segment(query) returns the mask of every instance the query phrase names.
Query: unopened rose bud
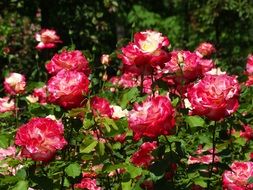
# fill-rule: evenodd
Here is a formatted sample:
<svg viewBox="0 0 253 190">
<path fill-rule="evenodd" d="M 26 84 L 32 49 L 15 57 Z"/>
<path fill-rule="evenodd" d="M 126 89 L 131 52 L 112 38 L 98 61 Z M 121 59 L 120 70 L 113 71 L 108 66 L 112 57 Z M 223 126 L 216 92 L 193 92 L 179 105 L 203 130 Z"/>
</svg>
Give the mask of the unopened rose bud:
<svg viewBox="0 0 253 190">
<path fill-rule="evenodd" d="M 103 76 L 102 75 L 102 80 L 105 81 L 107 81 L 108 77 L 107 73 L 105 72 Z"/>
<path fill-rule="evenodd" d="M 101 63 L 104 65 L 109 65 L 110 60 L 110 56 L 107 54 L 103 54 L 101 57 Z"/>
</svg>

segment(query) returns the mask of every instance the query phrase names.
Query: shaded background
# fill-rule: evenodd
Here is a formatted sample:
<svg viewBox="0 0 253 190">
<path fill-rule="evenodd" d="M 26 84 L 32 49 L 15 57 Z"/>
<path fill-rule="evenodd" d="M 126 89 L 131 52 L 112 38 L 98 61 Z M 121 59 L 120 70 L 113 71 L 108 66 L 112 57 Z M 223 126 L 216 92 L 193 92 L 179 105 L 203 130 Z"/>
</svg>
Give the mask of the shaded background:
<svg viewBox="0 0 253 190">
<path fill-rule="evenodd" d="M 98 65 L 101 54 L 106 53 L 110 54 L 116 49 L 129 42 L 134 32 L 142 30 L 151 29 L 158 30 L 169 37 L 173 49 L 179 48 L 193 50 L 200 42 L 207 41 L 214 43 L 217 50 L 216 56 L 219 60 L 216 64 L 227 70 L 231 73 L 240 74 L 244 69 L 247 55 L 253 51 L 253 0 L 161 0 L 159 1 L 153 0 L 42 0 L 2 0 L 0 3 L 0 50 L 1 83 L 5 74 L 10 71 L 19 72 L 26 75 L 31 80 L 39 81 L 43 79 L 41 72 L 44 68 L 45 61 L 49 59 L 58 50 L 65 46 L 83 50 L 94 68 Z M 48 50 L 39 53 L 35 48 L 36 42 L 33 35 L 42 28 L 46 28 L 55 29 L 60 36 L 64 43 L 54 51 Z"/>
</svg>

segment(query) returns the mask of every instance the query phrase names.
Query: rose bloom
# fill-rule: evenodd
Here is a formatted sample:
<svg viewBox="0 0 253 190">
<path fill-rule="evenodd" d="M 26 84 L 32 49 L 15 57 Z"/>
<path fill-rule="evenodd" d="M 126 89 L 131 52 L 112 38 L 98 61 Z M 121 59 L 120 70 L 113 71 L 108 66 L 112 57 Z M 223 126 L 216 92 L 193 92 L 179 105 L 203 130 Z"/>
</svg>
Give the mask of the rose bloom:
<svg viewBox="0 0 253 190">
<path fill-rule="evenodd" d="M 216 50 L 214 46 L 213 45 L 213 44 L 206 42 L 204 42 L 200 44 L 199 45 L 196 49 L 195 52 L 201 57 L 209 56 L 215 52 L 216 52 Z"/>
<path fill-rule="evenodd" d="M 75 188 L 89 190 L 102 190 L 102 188 L 98 186 L 97 185 L 96 179 L 95 179 L 90 178 L 92 177 L 91 175 L 87 175 L 87 173 L 84 173 L 81 182 L 74 185 Z"/>
<path fill-rule="evenodd" d="M 46 29 L 42 29 L 40 32 L 35 34 L 35 39 L 40 43 L 35 47 L 40 50 L 41 49 L 47 49 L 54 48 L 56 45 L 56 43 L 62 43 L 62 41 L 61 41 L 59 36 L 57 35 L 55 30 Z"/>
<path fill-rule="evenodd" d="M 0 113 L 8 112 L 10 111 L 14 111 L 16 109 L 15 105 L 14 100 L 12 100 L 8 97 L 3 97 L 5 98 L 0 98 Z"/>
<path fill-rule="evenodd" d="M 239 84 L 235 76 L 229 76 L 224 74 L 222 75 L 207 75 L 202 79 L 195 84 L 190 85 L 187 90 L 187 95 L 192 108 L 192 113 L 196 115 L 205 116 L 211 120 L 215 120 L 217 121 L 222 119 L 230 115 L 236 111 L 239 106 L 238 98 L 239 94 Z"/>
<path fill-rule="evenodd" d="M 82 72 L 86 74 L 88 76 L 90 73 L 89 63 L 88 62 L 84 55 L 83 55 L 81 51 L 77 50 L 73 51 L 67 51 L 65 50 L 59 54 L 55 54 L 51 60 L 47 65 L 46 63 L 46 68 L 49 73 L 53 75 L 57 74 L 59 71 L 64 70 L 69 70 Z"/>
<path fill-rule="evenodd" d="M 171 57 L 170 61 L 166 62 L 164 67 L 162 69 L 158 67 L 156 68 L 157 70 L 157 74 L 160 75 L 169 74 L 168 76 L 163 79 L 164 81 L 173 79 L 176 83 L 177 83 L 181 84 L 183 79 L 185 83 L 186 82 L 192 81 L 198 78 L 198 77 L 202 77 L 205 73 L 211 70 L 214 66 L 213 60 L 203 59 L 196 54 L 189 51 L 173 51 L 170 53 Z"/>
<path fill-rule="evenodd" d="M 17 131 L 15 138 L 15 144 L 22 147 L 21 156 L 31 158 L 36 161 L 42 161 L 46 162 L 50 160 L 54 157 L 56 151 L 62 149 L 67 143 L 64 137 L 64 128 L 63 124 L 59 121 L 48 118 L 33 118 L 27 123 L 22 125 Z"/>
<path fill-rule="evenodd" d="M 134 134 L 134 140 L 138 140 L 142 137 L 146 137 L 155 138 L 159 136 L 160 135 L 166 135 L 171 134 L 171 131 L 174 127 L 175 122 L 174 115 L 174 110 L 168 97 L 162 96 L 158 96 L 153 98 L 148 99 L 144 102 L 141 104 L 135 104 L 133 110 L 129 111 L 128 117 L 129 127 L 133 130 Z"/>
<path fill-rule="evenodd" d="M 68 71 L 62 70 L 54 76 L 49 79 L 47 86 L 48 94 L 49 94 L 48 99 L 48 101 L 52 103 L 57 104 L 67 109 L 74 108 L 82 106 L 82 104 L 85 98 L 84 95 L 88 93 L 89 80 L 88 79 L 86 75 L 80 72 L 74 71 Z"/>
<path fill-rule="evenodd" d="M 169 56 L 167 52 L 162 49 L 164 47 L 168 47 L 169 45 L 169 41 L 167 37 L 162 36 L 162 34 L 158 32 L 149 30 L 144 31 L 136 33 L 134 36 L 134 42 L 129 43 L 127 46 L 122 48 L 122 54 L 118 57 L 122 59 L 122 60 L 124 64 L 129 65 L 134 65 L 134 64 L 138 65 L 147 66 L 161 64 L 169 60 Z"/>
<path fill-rule="evenodd" d="M 92 97 L 94 98 L 91 98 L 90 104 L 91 102 L 91 108 L 94 115 L 97 116 L 97 115 L 111 117 L 113 113 L 113 109 L 110 106 L 110 104 L 107 99 L 96 96 Z"/>
<path fill-rule="evenodd" d="M 196 152 L 197 155 L 195 157 L 193 156 L 189 156 L 188 161 L 189 166 L 191 164 L 208 164 L 212 163 L 212 156 L 213 158 L 212 151 L 213 153 L 212 149 L 207 150 L 208 154 L 202 154 L 207 151 L 203 150 L 201 144 L 198 148 L 198 150 Z M 219 156 L 215 155 L 214 160 L 214 162 L 220 162 L 221 160 L 221 158 Z"/>
<path fill-rule="evenodd" d="M 39 88 L 35 88 L 33 91 L 33 96 L 38 99 L 39 103 L 44 104 L 48 103 L 47 102 L 47 87 L 45 84 L 44 86 Z"/>
<path fill-rule="evenodd" d="M 249 125 L 245 125 L 243 126 L 244 130 L 245 131 L 240 131 L 240 137 L 242 137 L 246 139 L 247 141 L 251 141 L 249 140 L 253 139 L 253 128 Z"/>
<path fill-rule="evenodd" d="M 4 83 L 4 88 L 7 94 L 8 93 L 12 95 L 20 94 L 24 93 L 26 85 L 26 81 L 25 76 L 18 73 L 11 73 L 5 78 Z"/>
<path fill-rule="evenodd" d="M 248 184 L 248 179 L 251 177 L 253 177 L 253 162 L 244 162 L 234 161 L 230 167 L 232 171 L 225 171 L 222 176 L 223 189 L 226 190 L 252 190 L 253 188 L 253 184 Z"/>
<path fill-rule="evenodd" d="M 125 117 L 127 117 L 128 113 L 128 110 L 127 109 L 121 110 L 123 109 L 119 106 L 115 105 L 110 105 L 110 109 L 111 107 L 113 111 L 112 116 L 113 119 L 119 119 Z"/>
<path fill-rule="evenodd" d="M 5 149 L 1 148 L 0 149 L 0 160 L 2 160 L 6 158 L 7 157 L 11 156 L 15 156 L 16 152 L 16 148 L 13 146 L 11 146 Z"/>
<path fill-rule="evenodd" d="M 157 142 L 153 141 L 155 142 L 145 142 L 140 146 L 139 150 L 132 155 L 131 160 L 131 161 L 134 165 L 147 168 L 151 163 L 154 159 L 154 158 L 151 153 L 153 153 L 151 152 L 157 148 Z"/>
<path fill-rule="evenodd" d="M 252 75 L 253 73 L 253 55 L 249 55 L 247 59 L 246 70 L 246 71 L 248 75 Z"/>
</svg>

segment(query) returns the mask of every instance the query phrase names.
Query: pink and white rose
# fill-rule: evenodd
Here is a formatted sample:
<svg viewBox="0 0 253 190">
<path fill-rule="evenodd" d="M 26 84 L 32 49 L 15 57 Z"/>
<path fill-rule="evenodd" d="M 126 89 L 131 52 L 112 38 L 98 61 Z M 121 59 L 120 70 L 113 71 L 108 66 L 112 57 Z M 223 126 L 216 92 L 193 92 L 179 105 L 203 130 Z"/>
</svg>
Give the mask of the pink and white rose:
<svg viewBox="0 0 253 190">
<path fill-rule="evenodd" d="M 22 125 L 17 131 L 15 138 L 15 144 L 22 147 L 21 156 L 27 157 L 37 161 L 43 161 L 47 162 L 53 158 L 57 150 L 61 149 L 68 143 L 64 138 L 64 128 L 63 124 L 59 121 L 48 118 L 33 118 L 27 123 Z"/>
<path fill-rule="evenodd" d="M 17 73 L 11 73 L 5 78 L 4 83 L 4 88 L 6 92 L 7 93 L 13 95 L 19 94 L 23 94 L 25 91 L 26 83 L 26 79 L 24 75 Z"/>
<path fill-rule="evenodd" d="M 174 127 L 175 122 L 174 115 L 174 110 L 168 97 L 162 96 L 159 96 L 148 99 L 141 104 L 135 104 L 133 110 L 129 111 L 128 116 L 128 120 L 130 129 L 132 129 L 134 133 L 134 140 L 138 140 L 142 137 L 147 137 L 154 138 L 159 136 L 160 135 L 167 135 L 171 134 Z"/>
<path fill-rule="evenodd" d="M 251 177 L 253 177 L 253 162 L 244 162 L 234 161 L 230 167 L 232 171 L 225 171 L 222 176 L 223 190 L 252 190 L 253 188 L 253 184 L 248 184 L 248 179 Z"/>
<path fill-rule="evenodd" d="M 238 99 L 240 90 L 238 80 L 237 82 L 236 77 L 224 74 L 222 75 L 207 75 L 196 83 L 188 87 L 187 93 L 188 99 L 191 104 L 192 109 L 192 113 L 196 115 L 205 116 L 212 120 L 220 120 L 231 115 L 233 113 L 238 109 L 239 105 Z"/>
<path fill-rule="evenodd" d="M 10 97 L 3 97 L 5 98 L 0 98 L 0 113 L 8 112 L 11 111 L 15 111 L 15 109 L 16 109 L 14 100 L 9 98 Z"/>
<path fill-rule="evenodd" d="M 62 70 L 54 76 L 50 78 L 47 85 L 48 95 L 48 101 L 52 103 L 57 104 L 67 109 L 74 108 L 82 106 L 82 103 L 84 103 L 85 95 L 88 93 L 89 81 L 86 75 L 83 73 L 75 71 L 70 71 Z"/>
<path fill-rule="evenodd" d="M 35 34 L 35 38 L 39 43 L 36 47 L 36 49 L 42 50 L 40 49 L 50 49 L 55 47 L 57 43 L 62 43 L 62 41 L 61 41 L 59 36 L 57 35 L 55 30 L 46 29 L 42 29 L 40 32 Z"/>
<path fill-rule="evenodd" d="M 67 51 L 65 50 L 59 54 L 55 54 L 51 60 L 47 65 L 46 63 L 46 68 L 49 73 L 53 75 L 57 74 L 59 71 L 64 70 L 69 70 L 82 72 L 89 76 L 90 72 L 89 64 L 86 58 L 81 51 L 77 50 L 71 51 Z"/>
</svg>

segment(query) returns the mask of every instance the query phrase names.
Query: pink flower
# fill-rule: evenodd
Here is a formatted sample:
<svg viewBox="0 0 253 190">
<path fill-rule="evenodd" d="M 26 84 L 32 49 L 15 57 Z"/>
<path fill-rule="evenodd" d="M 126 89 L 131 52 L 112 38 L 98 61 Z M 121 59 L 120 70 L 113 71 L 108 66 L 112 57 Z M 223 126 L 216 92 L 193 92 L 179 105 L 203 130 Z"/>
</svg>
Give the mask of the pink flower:
<svg viewBox="0 0 253 190">
<path fill-rule="evenodd" d="M 195 52 L 201 57 L 209 56 L 215 52 L 216 52 L 216 50 L 214 46 L 213 45 L 213 44 L 206 42 L 204 42 L 200 44 L 199 45 L 196 49 Z"/>
<path fill-rule="evenodd" d="M 4 83 L 4 88 L 6 92 L 7 93 L 8 93 L 12 95 L 21 94 L 25 92 L 26 82 L 25 76 L 18 73 L 11 73 L 5 78 Z"/>
<path fill-rule="evenodd" d="M 223 188 L 225 190 L 252 190 L 253 188 L 253 184 L 248 184 L 248 182 L 247 182 L 250 177 L 253 177 L 253 162 L 244 162 L 234 161 L 230 167 L 232 171 L 225 171 L 222 176 Z"/>
<path fill-rule="evenodd" d="M 134 134 L 134 140 L 138 140 L 142 137 L 146 136 L 147 137 L 154 138 L 160 135 L 166 135 L 171 134 L 171 131 L 174 127 L 175 122 L 174 117 L 174 110 L 169 99 L 167 97 L 163 96 L 159 96 L 152 98 L 148 99 L 140 105 L 136 104 L 134 105 L 134 109 L 130 111 L 128 115 L 129 127 L 133 130 Z"/>
<path fill-rule="evenodd" d="M 253 73 L 253 55 L 249 55 L 247 59 L 246 70 L 246 71 L 248 75 L 252 75 Z"/>
<path fill-rule="evenodd" d="M 169 41 L 167 37 L 162 36 L 162 34 L 158 32 L 149 30 L 144 31 L 136 33 L 134 36 L 134 42 L 129 43 L 127 46 L 122 48 L 122 54 L 118 57 L 122 59 L 122 60 L 124 64 L 129 65 L 146 65 L 147 67 L 151 65 L 156 65 L 161 64 L 169 60 L 169 56 L 166 51 L 162 50 L 163 47 L 168 47 L 169 45 Z"/>
<path fill-rule="evenodd" d="M 247 87 L 248 85 L 248 87 L 253 85 L 253 75 L 249 75 L 248 78 L 248 79 L 245 84 Z"/>
<path fill-rule="evenodd" d="M 213 157 L 212 153 L 212 149 L 208 150 L 207 149 L 208 154 L 203 155 L 205 154 L 202 153 L 206 151 L 201 148 L 203 147 L 201 146 L 199 146 L 198 150 L 196 152 L 197 156 L 193 157 L 194 156 L 189 156 L 188 161 L 189 166 L 191 164 L 199 164 L 197 163 L 204 164 L 208 164 L 212 163 L 212 157 Z M 215 154 L 214 161 L 215 162 L 219 162 L 221 161 L 220 157 L 219 157 L 216 155 Z"/>
<path fill-rule="evenodd" d="M 133 154 L 131 158 L 131 162 L 137 166 L 143 167 L 147 168 L 151 163 L 154 159 L 154 158 L 151 153 L 153 153 L 151 152 L 157 148 L 157 144 L 154 140 L 154 142 L 144 142 L 140 147 L 138 151 Z"/>
<path fill-rule="evenodd" d="M 39 103 L 43 104 L 47 103 L 47 87 L 45 84 L 43 87 L 39 88 L 35 88 L 33 91 L 33 97 L 38 98 Z"/>
<path fill-rule="evenodd" d="M 94 96 L 91 100 L 91 107 L 92 111 L 95 116 L 99 115 L 102 116 L 112 117 L 113 111 L 113 110 L 110 106 L 110 104 L 107 99 L 96 96 Z"/>
<path fill-rule="evenodd" d="M 46 162 L 50 160 L 54 157 L 56 151 L 62 149 L 67 143 L 64 137 L 64 127 L 62 123 L 56 120 L 53 120 L 49 118 L 33 118 L 27 123 L 22 125 L 18 130 L 15 137 L 15 144 L 22 147 L 21 155 L 25 157 L 31 158 L 36 161 L 44 161 Z"/>
<path fill-rule="evenodd" d="M 114 140 L 117 142 L 124 143 L 126 138 L 126 133 L 122 133 L 124 134 L 119 134 L 115 136 L 114 135 Z"/>
<path fill-rule="evenodd" d="M 88 93 L 89 81 L 86 75 L 80 72 L 74 71 L 68 71 L 62 70 L 54 76 L 49 79 L 48 83 L 47 88 L 49 96 L 48 101 L 52 103 L 57 104 L 65 108 L 71 108 L 80 107 L 85 99 L 84 95 Z"/>
<path fill-rule="evenodd" d="M 6 149 L 0 148 L 0 160 L 2 160 L 6 158 L 7 157 L 11 156 L 15 156 L 16 152 L 16 148 L 13 146 L 11 146 Z"/>
<path fill-rule="evenodd" d="M 0 98 L 0 113 L 8 112 L 10 111 L 14 111 L 16 109 L 15 106 L 14 100 L 12 100 L 8 97 L 3 97 L 5 98 Z"/>
<path fill-rule="evenodd" d="M 66 51 L 66 50 L 59 54 L 55 54 L 51 60 L 47 65 L 46 63 L 46 68 L 49 73 L 53 75 L 57 74 L 59 71 L 64 70 L 69 70 L 82 72 L 86 74 L 88 76 L 90 73 L 89 63 L 88 62 L 84 55 L 83 55 L 81 51 L 77 50 L 73 51 Z"/>
<path fill-rule="evenodd" d="M 188 87 L 187 94 L 188 92 L 188 98 L 192 108 L 192 113 L 196 115 L 205 116 L 212 120 L 219 120 L 224 118 L 230 115 L 236 111 L 239 105 L 238 99 L 239 93 L 239 84 L 235 76 L 229 76 L 224 74 L 222 75 L 207 75 L 202 79 L 195 84 Z"/>
<path fill-rule="evenodd" d="M 46 29 L 42 29 L 39 33 L 36 33 L 35 38 L 37 42 L 38 40 L 39 44 L 35 47 L 40 50 L 41 49 L 50 49 L 55 47 L 56 45 L 56 43 L 62 43 L 62 41 L 61 41 L 59 36 L 57 35 L 55 30 Z"/>
<path fill-rule="evenodd" d="M 253 139 L 253 127 L 252 129 L 250 125 L 243 125 L 244 131 L 240 131 L 240 137 L 243 137 L 248 141 L 252 139 Z"/>
<path fill-rule="evenodd" d="M 171 53 L 171 57 L 170 61 L 166 62 L 164 67 L 160 70 L 158 66 L 157 69 L 156 67 L 158 75 L 165 74 L 169 74 L 167 78 L 167 80 L 171 80 L 172 79 L 177 83 L 181 84 L 183 79 L 186 82 L 192 81 L 198 78 L 198 77 L 202 77 L 205 73 L 211 70 L 214 66 L 213 60 L 203 59 L 196 54 L 189 51 L 174 51 L 172 52 Z"/>
<path fill-rule="evenodd" d="M 102 190 L 102 188 L 98 186 L 97 187 L 97 183 L 96 179 L 93 179 L 89 177 L 85 174 L 84 174 L 82 179 L 80 183 L 74 185 L 75 188 L 83 189 L 88 190 Z"/>
</svg>

